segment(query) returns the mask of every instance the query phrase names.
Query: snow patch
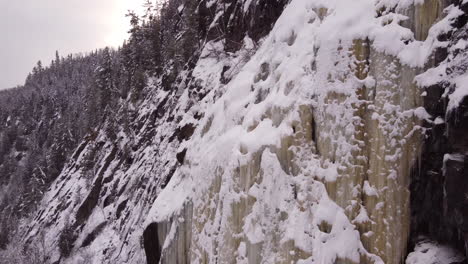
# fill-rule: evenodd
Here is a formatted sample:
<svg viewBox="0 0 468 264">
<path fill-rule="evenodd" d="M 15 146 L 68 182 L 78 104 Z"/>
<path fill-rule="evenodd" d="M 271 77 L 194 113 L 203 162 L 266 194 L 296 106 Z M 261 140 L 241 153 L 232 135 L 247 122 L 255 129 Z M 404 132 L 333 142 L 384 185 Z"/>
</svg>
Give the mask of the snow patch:
<svg viewBox="0 0 468 264">
<path fill-rule="evenodd" d="M 428 240 L 424 240 L 418 243 L 417 243 L 413 252 L 409 253 L 405 263 L 408 264 L 443 264 L 460 263 L 465 259 L 461 253 L 448 246 L 444 245 Z"/>
</svg>

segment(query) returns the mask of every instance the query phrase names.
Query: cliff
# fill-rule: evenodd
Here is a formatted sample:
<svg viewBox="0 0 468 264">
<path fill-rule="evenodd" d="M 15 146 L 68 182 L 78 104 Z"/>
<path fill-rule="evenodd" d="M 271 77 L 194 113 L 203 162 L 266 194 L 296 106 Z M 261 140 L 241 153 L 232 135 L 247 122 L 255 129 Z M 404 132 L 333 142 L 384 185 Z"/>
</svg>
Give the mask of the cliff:
<svg viewBox="0 0 468 264">
<path fill-rule="evenodd" d="M 130 96 L 119 101 L 134 111 L 129 124 L 131 134 L 114 127 L 115 139 L 108 136 L 109 120 L 80 142 L 57 177 L 49 186 L 28 221 L 20 224 L 18 244 L 26 247 L 41 244 L 46 263 L 368 263 L 459 263 L 468 255 L 468 243 L 466 196 L 468 185 L 466 178 L 468 139 L 467 36 L 468 1 L 319 0 L 173 1 L 168 3 L 181 19 L 174 31 L 183 37 L 175 39 L 176 46 L 171 63 L 147 78 L 140 97 L 136 100 Z M 187 45 L 195 37 L 197 45 Z"/>
</svg>

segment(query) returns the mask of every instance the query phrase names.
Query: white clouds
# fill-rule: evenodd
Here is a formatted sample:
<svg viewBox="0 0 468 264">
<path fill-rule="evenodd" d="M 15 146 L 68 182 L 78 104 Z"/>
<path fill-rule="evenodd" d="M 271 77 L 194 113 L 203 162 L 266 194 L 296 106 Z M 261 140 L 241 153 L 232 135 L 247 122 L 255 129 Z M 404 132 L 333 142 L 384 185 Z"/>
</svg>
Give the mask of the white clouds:
<svg viewBox="0 0 468 264">
<path fill-rule="evenodd" d="M 142 1 L 138 0 L 115 0 L 116 4 L 116 9 L 114 13 L 113 12 L 112 22 L 115 27 L 112 33 L 105 40 L 112 45 L 116 46 L 121 44 L 122 40 L 127 38 L 128 35 L 127 32 L 129 28 L 129 18 L 124 17 L 130 9 L 138 13 L 141 13 L 142 7 Z"/>
<path fill-rule="evenodd" d="M 138 0 L 39 0 L 0 0 L 0 89 L 14 86 L 23 82 L 27 74 L 38 60 L 42 60 L 47 65 L 53 57 L 56 49 L 63 55 L 70 53 L 85 52 L 106 46 L 119 46 L 127 35 L 129 21 L 125 16 L 128 9 L 138 9 L 142 1 Z"/>
</svg>

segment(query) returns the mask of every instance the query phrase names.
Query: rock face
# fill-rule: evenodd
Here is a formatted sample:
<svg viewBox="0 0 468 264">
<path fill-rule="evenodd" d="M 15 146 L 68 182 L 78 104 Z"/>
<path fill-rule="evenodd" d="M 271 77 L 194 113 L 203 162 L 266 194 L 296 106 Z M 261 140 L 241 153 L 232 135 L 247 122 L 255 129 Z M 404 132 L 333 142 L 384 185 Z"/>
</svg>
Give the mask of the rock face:
<svg viewBox="0 0 468 264">
<path fill-rule="evenodd" d="M 148 95 L 137 107 L 135 117 L 129 124 L 137 131 L 133 140 L 118 135 L 116 141 L 107 140 L 103 128 L 92 138 L 85 139 L 45 195 L 31 222 L 20 225 L 25 245 L 44 237 L 50 263 L 312 263 L 320 264 L 351 263 L 403 263 L 411 250 L 407 264 L 463 260 L 456 250 L 466 251 L 468 239 L 466 182 L 468 141 L 467 56 L 467 4 L 433 0 L 419 1 L 323 0 L 174 1 L 183 17 L 185 7 L 196 6 L 195 18 L 204 41 L 199 53 L 192 57 L 169 86 L 164 78 L 149 80 Z M 91 155 L 96 168 L 92 180 L 84 174 L 83 167 Z M 428 251 L 435 256 L 446 254 L 446 258 L 421 258 Z M 419 241 L 420 236 L 448 245 Z"/>
<path fill-rule="evenodd" d="M 466 74 L 467 66 L 467 46 L 462 44 L 468 38 L 466 25 L 468 4 L 457 3 L 465 13 L 452 22 L 453 29 L 440 37 L 449 44 L 445 47 L 439 49 L 436 55 L 437 70 L 441 70 L 439 75 L 440 79 L 426 86 L 427 95 L 424 99 L 424 105 L 428 112 L 433 118 L 425 124 L 427 131 L 420 162 L 413 173 L 413 181 L 411 186 L 412 200 L 412 219 L 413 233 L 426 235 L 443 242 L 451 244 L 466 254 L 468 248 L 467 241 L 467 207 L 466 199 L 467 187 L 466 154 L 468 149 L 467 118 L 467 97 L 457 97 L 461 83 L 457 83 L 457 79 Z"/>
<path fill-rule="evenodd" d="M 150 213 L 149 223 L 162 223 L 184 211 L 184 201 L 190 201 L 193 207 L 191 249 L 190 260 L 196 263 L 230 262 L 235 255 L 236 262 L 257 263 L 263 262 L 284 263 L 304 261 L 308 263 L 332 263 L 336 261 L 355 263 L 400 263 L 407 253 L 411 219 L 410 194 L 411 170 L 418 162 L 425 133 L 422 122 L 431 118 L 424 108 L 424 89 L 415 82 L 415 77 L 442 63 L 435 57 L 443 41 L 438 39 L 461 13 L 458 7 L 450 6 L 447 17 L 442 11 L 449 3 L 430 1 L 415 5 L 402 1 L 395 5 L 381 1 L 375 6 L 365 1 L 353 3 L 356 13 L 349 13 L 345 3 L 338 1 L 334 3 L 291 1 L 260 48 L 236 77 L 229 83 L 223 96 L 212 106 L 208 106 L 206 124 L 201 123 L 204 128 L 194 134 L 181 175 L 157 199 Z M 170 206 L 170 197 L 173 193 L 186 196 L 174 206 Z M 169 236 L 167 250 L 174 250 L 177 240 Z M 344 252 L 339 243 L 346 238 L 348 243 Z M 392 43 L 385 35 L 394 34 L 397 41 Z M 172 263 L 162 253 L 162 263 Z M 414 236 L 425 234 L 414 227 Z M 399 14 L 407 16 L 407 21 L 399 20 Z M 172 212 L 157 209 L 173 207 Z M 372 33 L 361 33 L 364 27 Z M 342 24 L 341 19 L 355 24 Z M 222 149 L 208 147 L 223 145 Z M 380 9 L 376 18 L 373 12 Z M 179 230 L 176 222 L 173 230 Z"/>
</svg>

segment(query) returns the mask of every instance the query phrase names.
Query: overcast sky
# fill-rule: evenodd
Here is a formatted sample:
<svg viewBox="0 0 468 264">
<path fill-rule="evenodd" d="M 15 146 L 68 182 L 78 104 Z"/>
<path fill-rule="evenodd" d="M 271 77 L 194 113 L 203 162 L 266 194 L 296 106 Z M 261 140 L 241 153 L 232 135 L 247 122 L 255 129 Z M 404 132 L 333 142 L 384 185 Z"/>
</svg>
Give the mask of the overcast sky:
<svg viewBox="0 0 468 264">
<path fill-rule="evenodd" d="M 0 0 L 0 89 L 13 87 L 24 83 L 26 77 L 38 60 L 42 61 L 44 65 L 49 65 L 57 49 L 63 57 L 70 53 L 85 52 L 108 46 L 119 46 L 127 36 L 129 22 L 125 15 L 129 9 L 138 11 L 143 0 Z"/>
</svg>

